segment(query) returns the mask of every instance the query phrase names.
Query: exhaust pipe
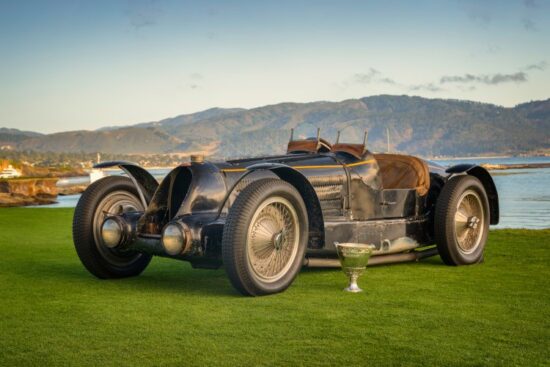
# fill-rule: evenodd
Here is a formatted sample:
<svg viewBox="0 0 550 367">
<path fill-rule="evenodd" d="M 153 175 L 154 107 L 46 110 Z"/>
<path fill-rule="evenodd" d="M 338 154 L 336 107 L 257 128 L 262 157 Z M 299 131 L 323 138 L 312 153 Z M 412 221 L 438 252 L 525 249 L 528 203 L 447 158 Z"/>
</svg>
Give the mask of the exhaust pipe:
<svg viewBox="0 0 550 367">
<path fill-rule="evenodd" d="M 373 256 L 368 260 L 368 266 L 371 266 L 385 264 L 418 261 L 425 258 L 438 255 L 438 251 L 436 247 L 430 248 L 418 251 L 414 251 L 407 253 L 391 254 L 387 255 Z M 341 268 L 340 260 L 333 258 L 306 258 L 304 262 L 304 266 L 315 268 Z"/>
<path fill-rule="evenodd" d="M 413 239 L 409 237 L 402 237 L 394 240 L 384 239 L 381 243 L 380 247 L 374 250 L 373 251 L 372 256 L 392 254 L 396 253 L 400 253 L 418 248 L 420 246 L 418 242 Z"/>
</svg>

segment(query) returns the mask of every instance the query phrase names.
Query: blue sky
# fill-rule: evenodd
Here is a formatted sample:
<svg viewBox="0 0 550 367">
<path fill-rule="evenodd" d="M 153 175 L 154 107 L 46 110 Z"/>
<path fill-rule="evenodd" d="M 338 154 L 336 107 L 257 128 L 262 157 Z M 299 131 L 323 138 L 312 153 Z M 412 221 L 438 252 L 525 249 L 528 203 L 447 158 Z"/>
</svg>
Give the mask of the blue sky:
<svg viewBox="0 0 550 367">
<path fill-rule="evenodd" d="M 461 0 L 443 1 L 181 1 L 157 0 L 117 1 L 32 1 L 0 0 L 0 126 L 45 132 L 96 128 L 109 125 L 122 125 L 155 120 L 214 107 L 253 107 L 281 102 L 334 101 L 379 94 L 402 94 L 474 100 L 507 106 L 550 97 L 550 0 L 486 1 Z"/>
</svg>

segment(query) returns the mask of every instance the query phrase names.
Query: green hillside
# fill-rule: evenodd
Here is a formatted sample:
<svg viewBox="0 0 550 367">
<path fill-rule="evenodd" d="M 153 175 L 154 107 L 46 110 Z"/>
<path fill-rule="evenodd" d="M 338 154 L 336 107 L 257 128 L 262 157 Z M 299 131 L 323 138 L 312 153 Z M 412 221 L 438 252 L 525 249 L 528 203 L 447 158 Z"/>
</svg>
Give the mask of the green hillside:
<svg viewBox="0 0 550 367">
<path fill-rule="evenodd" d="M 159 121 L 118 128 L 105 128 L 95 131 L 74 131 L 20 139 L 14 142 L 18 150 L 29 150 L 63 152 L 101 152 L 119 154 L 168 153 L 192 151 L 203 151 L 219 157 L 282 153 L 286 146 L 290 128 L 297 128 L 298 135 L 313 136 L 317 127 L 322 128 L 322 136 L 333 141 L 338 130 L 343 130 L 343 140 L 359 141 L 365 129 L 369 129 L 369 146 L 371 150 L 385 150 L 388 130 L 392 150 L 421 155 L 448 155 L 513 154 L 550 148 L 550 100 L 526 103 L 510 108 L 476 102 L 403 96 L 382 95 L 335 102 L 284 103 L 249 109 L 213 109 L 193 114 L 179 116 Z"/>
</svg>

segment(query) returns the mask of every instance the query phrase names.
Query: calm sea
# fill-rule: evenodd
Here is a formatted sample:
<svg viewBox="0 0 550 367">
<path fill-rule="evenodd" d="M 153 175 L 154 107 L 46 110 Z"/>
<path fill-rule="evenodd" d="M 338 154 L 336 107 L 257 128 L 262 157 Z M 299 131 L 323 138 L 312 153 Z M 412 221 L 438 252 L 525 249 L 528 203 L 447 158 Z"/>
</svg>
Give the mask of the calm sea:
<svg viewBox="0 0 550 367">
<path fill-rule="evenodd" d="M 533 229 L 550 228 L 550 168 L 541 168 L 539 169 L 524 169 L 496 170 L 490 172 L 494 180 L 499 194 L 500 214 L 500 223 L 494 228 L 528 228 Z M 508 158 L 482 158 L 443 160 L 436 161 L 443 165 L 463 163 L 513 164 L 532 163 L 550 163 L 550 157 L 512 157 Z"/>
<path fill-rule="evenodd" d="M 542 169 L 522 169 L 491 171 L 493 177 L 498 190 L 500 202 L 500 223 L 493 228 L 528 228 L 533 229 L 550 228 L 550 168 Z M 461 163 L 515 164 L 528 163 L 550 163 L 550 157 L 510 157 L 508 158 L 471 158 L 444 160 L 433 160 L 443 165 L 451 165 Z M 42 207 L 75 207 L 80 195 L 58 196 L 58 203 Z M 157 177 L 162 177 L 167 174 L 168 169 L 154 169 L 150 172 Z"/>
</svg>

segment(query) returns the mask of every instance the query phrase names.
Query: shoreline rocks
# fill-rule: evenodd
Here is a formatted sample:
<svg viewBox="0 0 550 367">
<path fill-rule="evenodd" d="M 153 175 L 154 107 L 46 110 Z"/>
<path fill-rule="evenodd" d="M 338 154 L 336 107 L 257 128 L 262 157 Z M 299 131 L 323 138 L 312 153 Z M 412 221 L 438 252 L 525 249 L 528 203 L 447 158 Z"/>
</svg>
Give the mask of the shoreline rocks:
<svg viewBox="0 0 550 367">
<path fill-rule="evenodd" d="M 51 204 L 56 202 L 58 191 L 56 184 L 58 178 L 26 178 L 20 179 L 14 179 L 0 180 L 0 207 L 9 207 L 35 205 Z"/>
<path fill-rule="evenodd" d="M 63 196 L 79 194 L 83 193 L 89 185 L 88 184 L 84 184 L 82 185 L 78 185 L 62 186 L 58 186 L 58 194 L 59 196 Z"/>
<path fill-rule="evenodd" d="M 31 197 L 27 196 L 18 194 L 12 194 L 0 193 L 0 207 L 18 207 L 25 206 L 44 205 L 53 204 L 57 202 L 55 198 L 53 199 L 50 197 L 39 197 L 41 196 Z"/>
</svg>

